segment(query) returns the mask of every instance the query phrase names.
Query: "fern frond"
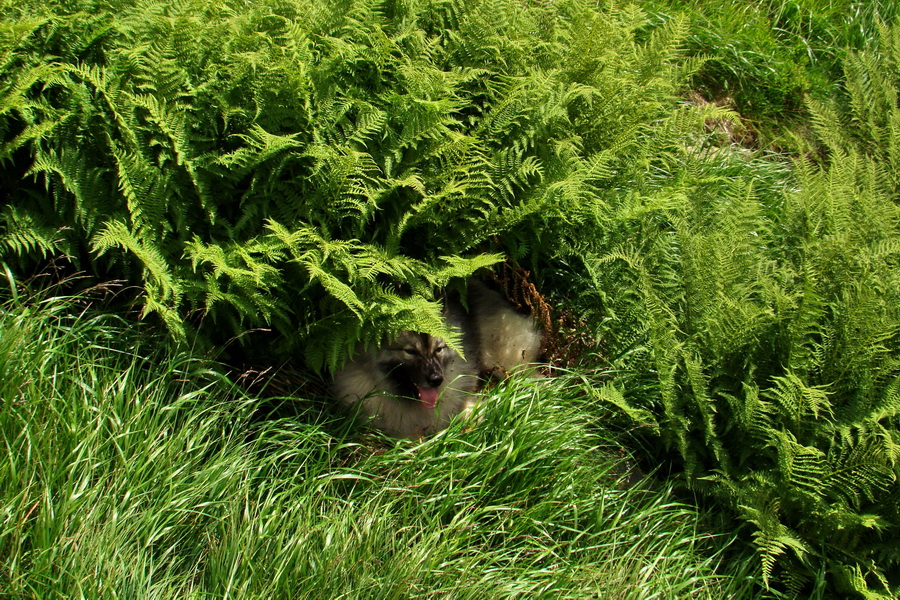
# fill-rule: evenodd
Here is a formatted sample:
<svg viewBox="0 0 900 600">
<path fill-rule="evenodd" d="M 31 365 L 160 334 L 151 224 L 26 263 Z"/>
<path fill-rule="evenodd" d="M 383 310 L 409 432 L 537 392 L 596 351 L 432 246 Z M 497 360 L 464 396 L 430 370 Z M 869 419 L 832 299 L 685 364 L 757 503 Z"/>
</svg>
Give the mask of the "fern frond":
<svg viewBox="0 0 900 600">
<path fill-rule="evenodd" d="M 27 175 L 45 174 L 47 188 L 54 189 L 61 200 L 69 193 L 71 200 L 67 203 L 61 202 L 61 212 L 69 217 L 75 224 L 89 235 L 94 235 L 102 217 L 108 217 L 110 213 L 118 212 L 113 202 L 109 202 L 109 188 L 105 170 L 90 163 L 88 157 L 73 150 L 56 151 L 50 150 L 37 153 Z"/>
<path fill-rule="evenodd" d="M 170 231 L 171 226 L 166 218 L 170 194 L 168 189 L 167 178 L 138 152 L 130 151 L 120 148 L 115 142 L 110 141 L 112 155 L 115 157 L 120 191 L 124 194 L 130 218 L 135 230 L 141 235 L 153 235 L 159 240 L 163 239 Z"/>
<path fill-rule="evenodd" d="M 163 302 L 157 301 L 161 294 L 151 286 L 148 286 L 147 294 L 143 297 L 144 305 L 141 313 L 144 318 L 150 314 L 157 314 L 162 320 L 166 328 L 175 339 L 181 341 L 186 340 L 186 331 L 182 317 L 176 309 Z"/>
<path fill-rule="evenodd" d="M 151 242 L 141 237 L 137 232 L 133 231 L 122 221 L 112 220 L 106 222 L 103 228 L 91 239 L 92 249 L 99 257 L 115 248 L 121 249 L 136 258 L 145 271 L 146 288 L 149 295 L 152 287 L 154 301 L 160 303 L 168 301 L 177 306 L 180 302 L 183 292 L 181 284 L 178 279 L 171 271 L 169 265 L 162 252 Z"/>
<path fill-rule="evenodd" d="M 789 372 L 785 375 L 773 377 L 773 386 L 765 391 L 765 396 L 775 401 L 781 408 L 786 416 L 798 427 L 809 417 L 817 419 L 823 416 L 830 418 L 834 416 L 829 398 L 827 386 L 809 386 L 793 372 Z"/>
<path fill-rule="evenodd" d="M 863 565 L 857 564 L 853 565 L 842 565 L 836 572 L 839 579 L 846 590 L 868 600 L 891 600 L 896 598 L 896 593 L 891 591 L 891 585 L 881 572 L 873 564 Z M 870 580 L 876 581 L 880 589 L 873 589 Z"/>
<path fill-rule="evenodd" d="M 6 260 L 11 256 L 24 257 L 38 255 L 42 258 L 47 258 L 53 255 L 66 252 L 69 246 L 66 236 L 67 228 L 59 228 L 48 224 L 47 220 L 12 206 L 6 206 L 0 213 L 0 245 L 5 247 L 0 253 Z"/>
<path fill-rule="evenodd" d="M 882 445 L 873 437 L 863 435 L 852 444 L 845 443 L 836 445 L 828 454 L 829 470 L 822 479 L 830 495 L 843 500 L 853 507 L 858 509 L 865 501 L 872 502 L 885 495 L 898 483 L 898 475 L 893 457 L 885 456 Z"/>
<path fill-rule="evenodd" d="M 653 434 L 658 434 L 660 427 L 655 418 L 652 412 L 635 406 L 627 399 L 623 390 L 617 387 L 612 382 L 608 382 L 599 388 L 593 387 L 588 388 L 589 392 L 594 398 L 602 403 L 611 405 L 616 408 L 630 418 L 634 427 L 649 428 Z"/>
<path fill-rule="evenodd" d="M 253 125 L 247 133 L 235 135 L 243 142 L 244 146 L 227 154 L 220 155 L 215 162 L 224 167 L 231 169 L 249 170 L 275 157 L 288 150 L 301 147 L 298 141 L 299 133 L 290 135 L 278 135 L 269 133 L 259 125 Z"/>
<path fill-rule="evenodd" d="M 504 261 L 505 257 L 499 254 L 482 254 L 471 257 L 453 256 L 444 256 L 440 257 L 445 266 L 441 267 L 427 278 L 432 288 L 443 289 L 454 279 L 465 280 L 481 269 L 487 268 Z"/>
<path fill-rule="evenodd" d="M 780 507 L 779 502 L 771 502 L 764 505 L 754 506 L 745 505 L 740 508 L 745 511 L 746 519 L 758 528 L 753 534 L 754 540 L 762 565 L 763 582 L 768 586 L 773 576 L 779 558 L 789 552 L 802 562 L 811 552 L 810 548 L 802 541 L 802 537 L 781 522 L 779 515 Z"/>
</svg>

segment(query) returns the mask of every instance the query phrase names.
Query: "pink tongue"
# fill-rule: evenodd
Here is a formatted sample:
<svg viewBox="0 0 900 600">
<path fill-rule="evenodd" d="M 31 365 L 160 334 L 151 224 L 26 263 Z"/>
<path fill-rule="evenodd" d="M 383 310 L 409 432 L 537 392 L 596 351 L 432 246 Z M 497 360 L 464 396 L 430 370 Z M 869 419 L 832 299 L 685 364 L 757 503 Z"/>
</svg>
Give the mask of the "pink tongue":
<svg viewBox="0 0 900 600">
<path fill-rule="evenodd" d="M 438 391 L 434 388 L 427 388 L 420 386 L 416 386 L 418 392 L 419 398 L 426 409 L 432 409 L 436 408 L 438 397 Z"/>
</svg>

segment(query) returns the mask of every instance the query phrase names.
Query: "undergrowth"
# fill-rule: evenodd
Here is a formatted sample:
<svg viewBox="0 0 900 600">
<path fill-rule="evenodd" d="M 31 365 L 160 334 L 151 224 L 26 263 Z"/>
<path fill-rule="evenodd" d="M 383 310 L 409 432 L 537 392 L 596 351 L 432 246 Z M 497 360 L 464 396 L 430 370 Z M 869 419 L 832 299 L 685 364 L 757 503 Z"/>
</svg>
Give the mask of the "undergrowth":
<svg viewBox="0 0 900 600">
<path fill-rule="evenodd" d="M 816 142 L 809 129 L 810 114 L 806 106 L 808 99 L 827 100 L 840 93 L 843 82 L 843 62 L 849 53 L 863 50 L 879 39 L 878 27 L 896 22 L 900 9 L 895 1 L 878 0 L 642 0 L 639 4 L 655 19 L 665 20 L 681 14 L 688 17 L 687 52 L 706 57 L 704 65 L 693 77 L 692 88 L 708 100 L 732 107 L 742 115 L 744 128 L 737 137 L 741 142 L 756 147 L 776 147 L 785 152 L 801 154 L 814 148 Z"/>
<path fill-rule="evenodd" d="M 39 302 L 7 303 L 0 312 L 0 434 L 7 456 L 0 464 L 0 595 L 11 598 L 417 598 L 424 597 L 483 598 L 534 597 L 697 598 L 750 597 L 756 585 L 746 564 L 723 565 L 723 553 L 731 539 L 701 529 L 702 515 L 674 499 L 669 489 L 639 485 L 625 489 L 617 473 L 614 447 L 587 420 L 578 388 L 567 381 L 511 381 L 484 396 L 483 422 L 460 424 L 420 444 L 359 436 L 332 417 L 257 420 L 253 415 L 258 402 L 225 379 L 216 366 L 171 349 L 117 318 L 93 312 L 78 299 L 47 298 Z"/>
</svg>

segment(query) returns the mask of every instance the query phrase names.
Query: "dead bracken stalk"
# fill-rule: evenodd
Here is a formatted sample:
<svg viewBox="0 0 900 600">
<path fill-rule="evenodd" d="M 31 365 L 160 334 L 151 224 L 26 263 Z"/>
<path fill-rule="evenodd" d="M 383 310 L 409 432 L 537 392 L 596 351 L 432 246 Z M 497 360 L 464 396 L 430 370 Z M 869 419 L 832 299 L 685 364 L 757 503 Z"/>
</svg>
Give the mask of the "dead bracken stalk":
<svg viewBox="0 0 900 600">
<path fill-rule="evenodd" d="M 597 343 L 590 334 L 586 324 L 570 311 L 565 309 L 554 309 L 531 280 L 531 272 L 508 259 L 492 271 L 492 278 L 501 289 L 506 298 L 519 310 L 529 312 L 541 325 L 545 334 L 541 350 L 547 365 L 546 374 L 552 375 L 554 368 L 569 368 L 577 364 L 580 358 L 590 351 L 596 351 Z"/>
</svg>

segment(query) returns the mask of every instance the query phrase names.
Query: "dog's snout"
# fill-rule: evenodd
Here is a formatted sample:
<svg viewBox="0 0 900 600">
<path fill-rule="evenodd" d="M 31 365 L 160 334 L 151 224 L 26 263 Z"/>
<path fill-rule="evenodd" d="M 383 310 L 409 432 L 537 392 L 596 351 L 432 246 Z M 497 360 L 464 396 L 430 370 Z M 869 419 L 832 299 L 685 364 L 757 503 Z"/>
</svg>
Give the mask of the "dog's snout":
<svg viewBox="0 0 900 600">
<path fill-rule="evenodd" d="M 432 373 L 427 376 L 427 381 L 430 386 L 436 388 L 440 386 L 443 382 L 443 376 L 439 373 Z"/>
</svg>

